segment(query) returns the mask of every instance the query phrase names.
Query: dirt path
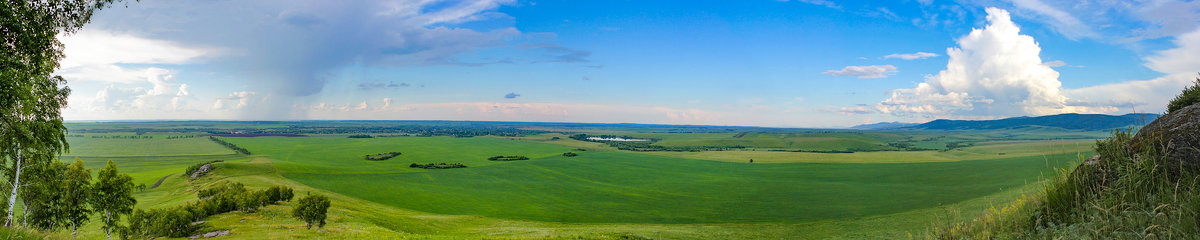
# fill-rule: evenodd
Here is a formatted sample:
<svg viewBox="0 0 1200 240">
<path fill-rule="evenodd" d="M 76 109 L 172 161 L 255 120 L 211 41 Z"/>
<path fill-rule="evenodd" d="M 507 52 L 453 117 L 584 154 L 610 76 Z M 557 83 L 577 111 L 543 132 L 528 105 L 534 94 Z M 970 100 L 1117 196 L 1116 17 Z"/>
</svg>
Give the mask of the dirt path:
<svg viewBox="0 0 1200 240">
<path fill-rule="evenodd" d="M 175 174 L 168 174 L 157 181 L 150 189 L 153 189 L 159 187 L 166 179 Z"/>
</svg>

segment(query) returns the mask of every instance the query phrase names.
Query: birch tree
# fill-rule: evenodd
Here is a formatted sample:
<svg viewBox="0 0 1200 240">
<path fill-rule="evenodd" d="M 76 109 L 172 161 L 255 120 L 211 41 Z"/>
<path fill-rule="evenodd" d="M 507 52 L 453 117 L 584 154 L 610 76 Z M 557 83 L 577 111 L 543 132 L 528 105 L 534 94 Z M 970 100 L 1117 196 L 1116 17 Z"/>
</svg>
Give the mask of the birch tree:
<svg viewBox="0 0 1200 240">
<path fill-rule="evenodd" d="M 62 77 L 52 75 L 63 56 L 63 45 L 57 38 L 60 33 L 71 34 L 88 22 L 95 11 L 110 5 L 116 0 L 0 0 L 0 162 L 0 168 L 5 174 L 4 186 L 8 203 L 5 225 L 10 226 L 14 223 L 13 212 L 21 187 L 37 184 L 26 180 L 22 173 L 31 166 L 51 161 L 68 148 L 65 138 L 66 130 L 61 117 L 61 109 L 66 106 L 70 89 L 65 86 L 66 82 Z"/>
</svg>

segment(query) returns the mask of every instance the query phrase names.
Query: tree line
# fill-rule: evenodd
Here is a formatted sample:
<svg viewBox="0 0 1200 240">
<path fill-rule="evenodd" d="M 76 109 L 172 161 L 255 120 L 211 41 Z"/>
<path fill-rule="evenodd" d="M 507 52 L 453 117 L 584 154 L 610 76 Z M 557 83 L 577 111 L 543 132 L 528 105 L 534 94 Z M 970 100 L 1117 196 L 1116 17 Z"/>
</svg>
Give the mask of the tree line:
<svg viewBox="0 0 1200 240">
<path fill-rule="evenodd" d="M 412 163 L 409 168 L 437 169 L 441 169 L 460 168 L 466 168 L 467 166 L 463 164 L 459 163 L 434 163 L 424 164 Z"/>
<path fill-rule="evenodd" d="M 486 160 L 495 161 L 511 161 L 522 160 L 526 160 L 531 159 L 525 156 L 516 155 L 514 156 L 496 156 L 490 157 Z"/>
<path fill-rule="evenodd" d="M 219 144 L 235 151 L 241 154 L 248 155 L 252 154 L 247 150 L 243 148 L 237 146 L 233 144 L 222 140 L 216 137 L 210 136 L 209 135 L 209 139 Z"/>
<path fill-rule="evenodd" d="M 187 237 L 199 227 L 191 224 L 206 217 L 229 212 L 238 211 L 249 213 L 255 213 L 262 207 L 283 202 L 289 202 L 294 198 L 293 189 L 283 186 L 275 186 L 262 190 L 253 191 L 248 189 L 241 183 L 224 182 L 202 189 L 197 192 L 198 201 L 180 206 L 168 208 L 161 208 L 144 210 L 140 209 L 133 211 L 129 218 L 129 225 L 121 229 L 121 238 L 126 239 L 163 237 Z"/>
</svg>

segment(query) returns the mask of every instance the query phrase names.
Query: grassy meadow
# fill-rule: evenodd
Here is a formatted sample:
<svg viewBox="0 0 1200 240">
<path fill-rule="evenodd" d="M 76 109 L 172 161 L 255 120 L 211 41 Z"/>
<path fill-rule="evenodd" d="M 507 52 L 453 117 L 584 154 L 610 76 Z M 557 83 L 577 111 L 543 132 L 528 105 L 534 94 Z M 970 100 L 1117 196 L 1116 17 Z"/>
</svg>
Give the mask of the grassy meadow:
<svg viewBox="0 0 1200 240">
<path fill-rule="evenodd" d="M 135 193 L 139 208 L 171 207 L 195 200 L 198 188 L 226 181 L 243 183 L 254 190 L 282 184 L 296 189 L 299 197 L 309 192 L 329 195 L 333 200 L 325 233 L 304 229 L 303 223 L 289 215 L 292 203 L 268 206 L 258 213 L 226 213 L 207 218 L 198 233 L 229 229 L 237 239 L 321 238 L 340 239 L 380 238 L 401 239 L 524 238 L 551 239 L 633 239 L 894 238 L 923 237 L 931 223 L 973 219 L 998 202 L 1006 202 L 1037 189 L 1039 182 L 1058 168 L 1069 168 L 1090 154 L 1092 140 L 1078 139 L 1091 133 L 1063 132 L 1056 134 L 1023 135 L 1003 132 L 753 132 L 734 138 L 743 131 L 672 133 L 659 130 L 613 128 L 607 133 L 662 139 L 655 144 L 678 146 L 714 146 L 704 144 L 747 144 L 754 147 L 727 151 L 674 152 L 633 152 L 617 150 L 602 143 L 569 140 L 569 131 L 520 136 L 347 138 L 347 134 L 317 134 L 306 137 L 220 137 L 255 154 L 242 156 L 203 137 L 170 139 L 166 136 L 201 135 L 195 123 L 155 123 L 146 128 L 181 132 L 146 133 L 142 139 L 94 138 L 90 136 L 133 136 L 137 124 L 121 123 L 119 129 L 87 124 L 87 132 L 68 138 L 73 149 L 62 160 L 82 159 L 89 168 L 98 169 L 110 158 L 138 184 L 153 185 L 162 179 L 162 186 Z M 770 149 L 835 149 L 845 143 L 882 148 L 899 141 L 944 143 L 971 140 L 971 147 L 922 151 L 872 151 L 849 153 L 784 152 Z M 222 159 L 213 172 L 194 181 L 180 175 L 191 164 Z M 463 163 L 468 168 L 446 169 L 409 168 L 410 163 Z M 80 232 L 86 240 L 103 236 L 95 219 Z M 401 151 L 397 157 L 381 161 L 365 161 L 364 155 Z M 531 160 L 489 161 L 487 157 L 521 155 Z M 217 122 L 225 128 L 246 128 L 250 126 Z M 69 232 L 48 233 L 51 238 L 69 237 Z M 565 152 L 578 153 L 574 158 L 560 155 Z"/>
</svg>

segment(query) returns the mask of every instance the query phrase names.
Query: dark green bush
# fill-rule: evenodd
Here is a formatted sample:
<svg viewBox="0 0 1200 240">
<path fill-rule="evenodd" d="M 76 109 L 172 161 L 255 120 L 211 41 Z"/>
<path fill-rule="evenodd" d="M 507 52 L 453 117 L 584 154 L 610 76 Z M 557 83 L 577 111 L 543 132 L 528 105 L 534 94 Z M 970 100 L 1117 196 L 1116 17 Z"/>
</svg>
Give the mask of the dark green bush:
<svg viewBox="0 0 1200 240">
<path fill-rule="evenodd" d="M 1197 78 L 1192 86 L 1186 88 L 1178 95 L 1168 104 L 1167 113 L 1170 113 L 1175 111 L 1186 107 L 1196 103 L 1200 102 L 1200 78 Z"/>
</svg>

